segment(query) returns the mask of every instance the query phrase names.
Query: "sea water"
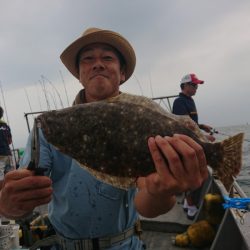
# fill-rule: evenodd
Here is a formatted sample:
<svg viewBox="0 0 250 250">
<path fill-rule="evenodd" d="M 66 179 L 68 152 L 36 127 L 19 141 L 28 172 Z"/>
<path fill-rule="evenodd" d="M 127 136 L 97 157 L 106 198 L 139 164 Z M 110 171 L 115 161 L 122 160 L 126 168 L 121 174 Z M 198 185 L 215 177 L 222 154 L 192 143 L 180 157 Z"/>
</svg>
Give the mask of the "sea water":
<svg viewBox="0 0 250 250">
<path fill-rule="evenodd" d="M 217 140 L 221 140 L 227 138 L 238 133 L 243 132 L 244 134 L 243 148 L 242 163 L 242 167 L 241 171 L 237 177 L 237 181 L 240 186 L 249 198 L 250 196 L 250 124 L 245 124 L 247 125 L 241 125 L 226 127 L 221 127 L 215 128 L 218 132 L 218 134 L 214 134 Z"/>
</svg>

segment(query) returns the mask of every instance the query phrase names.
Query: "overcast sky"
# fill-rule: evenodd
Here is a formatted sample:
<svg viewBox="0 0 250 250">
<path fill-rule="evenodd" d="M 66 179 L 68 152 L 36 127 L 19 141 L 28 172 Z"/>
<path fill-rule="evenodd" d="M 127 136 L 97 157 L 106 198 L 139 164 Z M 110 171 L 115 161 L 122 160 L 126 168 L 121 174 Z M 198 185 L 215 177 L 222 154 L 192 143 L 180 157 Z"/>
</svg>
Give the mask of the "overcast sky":
<svg viewBox="0 0 250 250">
<path fill-rule="evenodd" d="M 0 0 L 0 78 L 3 94 L 0 92 L 0 104 L 7 109 L 8 120 L 12 129 L 15 146 L 20 147 L 25 145 L 28 133 L 24 117 L 24 113 L 42 110 L 66 107 L 73 99 L 80 88 L 80 84 L 64 67 L 59 58 L 60 54 L 71 42 L 79 37 L 87 27 L 97 27 L 117 31 L 126 37 L 131 43 L 136 51 L 137 61 L 136 69 L 131 79 L 122 86 L 122 91 L 153 97 L 173 95 L 178 94 L 180 89 L 179 85 L 181 77 L 188 73 L 196 73 L 199 78 L 205 81 L 204 85 L 200 86 L 194 99 L 198 110 L 200 123 L 205 123 L 216 127 L 250 123 L 249 111 L 250 103 L 250 0 L 219 0 L 215 1 L 195 0 L 129 0 L 125 1 L 117 0 Z M 47 92 L 47 103 L 45 96 Z"/>
</svg>

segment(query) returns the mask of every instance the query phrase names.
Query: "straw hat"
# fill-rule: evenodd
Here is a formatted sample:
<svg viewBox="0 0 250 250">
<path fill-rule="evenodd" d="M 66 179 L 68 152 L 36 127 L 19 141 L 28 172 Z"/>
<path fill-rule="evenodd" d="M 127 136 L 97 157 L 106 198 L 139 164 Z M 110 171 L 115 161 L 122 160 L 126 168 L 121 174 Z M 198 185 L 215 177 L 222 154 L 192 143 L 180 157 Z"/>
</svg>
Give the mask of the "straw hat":
<svg viewBox="0 0 250 250">
<path fill-rule="evenodd" d="M 95 43 L 104 43 L 109 45 L 113 47 L 119 51 L 124 58 L 125 62 L 125 78 L 127 81 L 132 74 L 134 70 L 136 62 L 136 58 L 134 50 L 130 43 L 123 37 L 118 33 L 108 30 L 104 30 L 97 28 L 89 28 L 83 33 L 81 37 L 76 40 L 65 49 L 62 53 L 60 57 L 62 61 L 68 70 L 79 80 L 79 75 L 76 62 L 78 54 L 82 48 L 90 44 Z"/>
</svg>

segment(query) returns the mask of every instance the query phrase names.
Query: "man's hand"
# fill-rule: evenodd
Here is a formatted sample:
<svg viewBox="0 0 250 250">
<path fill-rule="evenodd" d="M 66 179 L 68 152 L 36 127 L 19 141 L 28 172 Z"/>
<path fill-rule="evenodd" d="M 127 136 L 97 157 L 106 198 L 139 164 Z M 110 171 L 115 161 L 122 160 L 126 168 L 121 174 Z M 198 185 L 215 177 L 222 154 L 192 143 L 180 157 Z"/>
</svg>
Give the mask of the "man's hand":
<svg viewBox="0 0 250 250">
<path fill-rule="evenodd" d="M 32 212 L 34 208 L 40 205 L 50 202 L 52 195 L 52 183 L 49 177 L 43 176 L 35 176 L 33 172 L 25 169 L 20 170 L 12 171 L 6 174 L 2 184 L 2 188 L 0 192 L 0 214 L 6 217 L 15 219 L 20 218 Z"/>
<path fill-rule="evenodd" d="M 205 135 L 205 136 L 210 142 L 214 142 L 216 139 L 214 136 L 209 134 L 210 135 Z"/>
<path fill-rule="evenodd" d="M 150 193 L 154 193 L 167 192 L 171 194 L 175 194 L 190 190 L 194 190 L 198 188 L 208 176 L 207 164 L 204 152 L 201 146 L 189 137 L 184 135 L 175 135 L 172 137 L 163 137 L 158 136 L 154 139 L 150 137 L 149 142 L 149 148 L 156 168 L 156 172 L 146 177 L 147 187 Z"/>
<path fill-rule="evenodd" d="M 205 132 L 210 133 L 211 132 L 213 128 L 211 126 L 204 124 L 199 124 L 200 129 L 204 130 Z"/>
<path fill-rule="evenodd" d="M 165 137 L 157 136 L 154 138 L 149 138 L 148 144 L 153 160 L 155 164 L 156 172 L 153 173 L 145 177 L 140 177 L 137 182 L 139 191 L 135 200 L 136 206 L 138 210 L 143 216 L 152 217 L 168 211 L 174 204 L 176 194 L 196 189 L 201 186 L 204 181 L 208 176 L 207 164 L 204 152 L 201 146 L 189 137 L 184 135 L 175 135 L 172 137 Z"/>
</svg>

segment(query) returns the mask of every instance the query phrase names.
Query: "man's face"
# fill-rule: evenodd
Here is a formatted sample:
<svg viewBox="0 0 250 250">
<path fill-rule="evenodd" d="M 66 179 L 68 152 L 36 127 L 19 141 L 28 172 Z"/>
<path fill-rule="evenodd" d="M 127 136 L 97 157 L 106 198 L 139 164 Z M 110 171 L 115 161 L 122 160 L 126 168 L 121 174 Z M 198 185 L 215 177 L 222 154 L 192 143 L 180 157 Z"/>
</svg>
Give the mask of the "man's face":
<svg viewBox="0 0 250 250">
<path fill-rule="evenodd" d="M 185 90 L 187 95 L 189 96 L 193 96 L 195 95 L 198 88 L 198 84 L 192 83 L 186 83 L 185 86 Z"/>
<path fill-rule="evenodd" d="M 116 96 L 119 92 L 119 87 L 121 82 L 125 80 L 125 76 L 124 71 L 121 67 L 120 63 L 119 58 L 116 51 L 110 46 L 105 44 L 99 43 L 89 45 L 83 49 L 79 57 L 79 79 L 85 89 L 85 93 L 87 101 L 96 100 L 101 100 L 105 99 L 109 97 Z"/>
</svg>

